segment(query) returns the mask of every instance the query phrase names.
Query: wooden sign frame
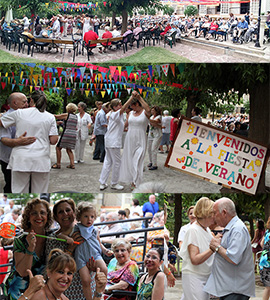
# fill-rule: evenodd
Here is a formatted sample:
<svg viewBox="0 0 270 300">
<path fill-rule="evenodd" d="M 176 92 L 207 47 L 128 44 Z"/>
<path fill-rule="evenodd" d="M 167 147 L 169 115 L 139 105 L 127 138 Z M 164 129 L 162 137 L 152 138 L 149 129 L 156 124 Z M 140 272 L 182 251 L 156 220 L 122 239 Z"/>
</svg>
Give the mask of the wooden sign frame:
<svg viewBox="0 0 270 300">
<path fill-rule="evenodd" d="M 262 175 L 265 171 L 270 152 L 267 146 L 244 137 L 207 124 L 190 119 L 186 117 L 181 117 L 172 145 L 164 166 L 182 171 L 191 175 L 216 183 L 220 183 L 224 186 L 237 189 L 243 192 L 250 194 L 255 195 Z"/>
</svg>

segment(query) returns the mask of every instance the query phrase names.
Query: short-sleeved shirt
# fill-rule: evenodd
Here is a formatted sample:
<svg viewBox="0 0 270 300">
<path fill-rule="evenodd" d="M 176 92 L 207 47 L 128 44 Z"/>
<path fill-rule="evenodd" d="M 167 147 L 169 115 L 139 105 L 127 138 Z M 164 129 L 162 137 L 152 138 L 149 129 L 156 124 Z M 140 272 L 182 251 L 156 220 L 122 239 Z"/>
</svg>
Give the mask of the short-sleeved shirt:
<svg viewBox="0 0 270 300">
<path fill-rule="evenodd" d="M 197 265 L 193 265 L 190 258 L 188 250 L 188 245 L 193 245 L 199 248 L 199 252 L 201 253 L 209 249 L 209 245 L 212 238 L 211 230 L 208 227 L 206 232 L 201 226 L 196 223 L 192 223 L 186 233 L 180 251 L 180 255 L 183 259 L 182 268 L 182 272 L 186 274 L 193 274 L 197 275 L 206 276 L 210 275 L 214 257 L 212 254 L 204 263 Z"/>
<path fill-rule="evenodd" d="M 187 231 L 191 225 L 191 223 L 189 223 L 185 225 L 181 227 L 181 228 L 178 235 L 178 244 L 181 240 L 183 242 L 185 235 Z"/>
<path fill-rule="evenodd" d="M 244 223 L 236 216 L 225 226 L 225 228 L 221 242 L 221 246 L 226 249 L 226 254 L 235 264 L 230 263 L 226 260 L 218 253 L 215 256 L 211 274 L 205 286 L 204 290 L 208 293 L 220 297 L 233 293 L 242 294 L 251 297 L 255 297 L 255 286 L 254 265 L 250 237 L 249 233 Z"/>
<path fill-rule="evenodd" d="M 170 124 L 172 117 L 170 116 L 165 116 L 163 117 L 162 118 L 162 127 L 163 127 L 165 128 L 162 128 L 162 132 L 164 133 L 170 133 L 171 129 L 170 128 Z"/>
<path fill-rule="evenodd" d="M 86 43 L 87 43 L 92 40 L 97 40 L 99 37 L 96 32 L 95 32 L 91 30 L 89 30 L 89 31 L 85 33 L 83 38 Z M 92 44 L 91 47 L 95 47 L 96 45 L 97 44 Z"/>
<path fill-rule="evenodd" d="M 103 125 L 107 125 L 107 120 L 105 112 L 102 108 L 97 114 L 96 117 L 94 127 L 94 135 L 105 135 L 106 131 L 107 131 L 107 127 Z"/>
<path fill-rule="evenodd" d="M 5 145 L 1 142 L 0 143 L 0 160 L 6 162 L 4 163 L 8 163 L 11 154 L 12 148 Z M 7 128 L 0 127 L 0 137 L 3 138 L 9 138 L 14 139 L 16 134 L 16 127 L 14 126 L 9 126 L 11 127 Z M 10 108 L 3 116 L 10 114 L 10 113 L 15 111 L 14 109 Z"/>
<path fill-rule="evenodd" d="M 30 107 L 32 108 L 19 109 L 9 114 L 3 116 L 1 119 L 3 127 L 16 126 L 16 137 L 20 136 L 25 132 L 27 132 L 27 136 L 32 136 L 36 137 L 36 141 L 30 145 L 18 146 L 13 148 L 11 154 L 8 167 L 14 171 L 27 172 L 49 172 L 51 168 L 50 151 L 50 143 L 49 136 L 54 136 L 58 134 L 55 118 L 53 115 L 47 112 L 40 112 L 36 107 Z"/>
<path fill-rule="evenodd" d="M 75 115 L 77 115 L 77 132 L 80 136 L 82 140 L 86 140 L 88 136 L 88 125 L 93 123 L 90 115 L 88 113 L 84 113 L 83 117 L 81 119 L 80 114 L 80 113 L 79 113 Z"/>
<path fill-rule="evenodd" d="M 108 148 L 121 148 L 122 146 L 122 137 L 124 129 L 124 119 L 122 114 L 120 114 L 120 110 L 116 111 L 112 111 L 110 115 L 106 134 L 105 135 L 105 147 Z"/>
<path fill-rule="evenodd" d="M 159 206 L 157 202 L 156 202 L 153 204 L 152 205 L 149 201 L 145 203 L 144 202 L 143 208 L 142 208 L 144 216 L 145 216 L 146 213 L 149 212 L 153 214 L 153 215 L 159 211 Z"/>
<path fill-rule="evenodd" d="M 154 138 L 158 138 L 162 136 L 162 131 L 160 127 L 155 127 L 151 125 L 150 126 L 148 137 L 148 139 L 153 140 Z M 161 126 L 162 121 L 162 117 L 163 116 L 159 115 L 155 117 L 153 116 L 151 116 L 150 119 L 156 121 L 160 120 L 161 121 L 160 124 Z"/>
</svg>

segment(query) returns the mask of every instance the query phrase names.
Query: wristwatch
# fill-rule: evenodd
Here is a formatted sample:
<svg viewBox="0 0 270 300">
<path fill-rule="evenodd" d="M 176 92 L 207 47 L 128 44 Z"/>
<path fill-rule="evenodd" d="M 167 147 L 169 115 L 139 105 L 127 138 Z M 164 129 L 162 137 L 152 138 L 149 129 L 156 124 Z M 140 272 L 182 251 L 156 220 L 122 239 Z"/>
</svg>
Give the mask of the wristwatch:
<svg viewBox="0 0 270 300">
<path fill-rule="evenodd" d="M 101 298 L 103 294 L 96 291 L 95 290 L 94 297 Z"/>
<path fill-rule="evenodd" d="M 218 245 L 215 250 L 216 254 L 218 252 L 221 246 L 222 245 Z"/>
</svg>

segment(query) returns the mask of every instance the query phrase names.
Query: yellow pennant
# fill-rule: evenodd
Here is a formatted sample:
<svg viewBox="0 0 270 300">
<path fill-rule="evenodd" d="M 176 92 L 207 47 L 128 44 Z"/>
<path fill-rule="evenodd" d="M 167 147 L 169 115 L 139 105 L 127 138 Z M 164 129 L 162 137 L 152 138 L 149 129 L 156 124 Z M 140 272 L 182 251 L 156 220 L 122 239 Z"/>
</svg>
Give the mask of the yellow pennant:
<svg viewBox="0 0 270 300">
<path fill-rule="evenodd" d="M 106 91 L 101 91 L 102 98 L 104 98 Z"/>
<path fill-rule="evenodd" d="M 85 90 L 86 97 L 88 97 L 90 91 L 89 90 Z"/>
<path fill-rule="evenodd" d="M 21 71 L 20 78 L 21 81 L 23 76 L 23 71 Z"/>
<path fill-rule="evenodd" d="M 119 74 L 119 80 L 121 77 L 121 73 L 122 67 L 120 66 L 118 66 Z"/>
<path fill-rule="evenodd" d="M 30 93 L 32 93 L 33 86 L 30 86 Z"/>
<path fill-rule="evenodd" d="M 89 83 L 87 83 L 87 90 L 89 87 Z"/>
<path fill-rule="evenodd" d="M 58 81 L 55 82 L 55 87 L 57 87 L 58 83 Z"/>
</svg>

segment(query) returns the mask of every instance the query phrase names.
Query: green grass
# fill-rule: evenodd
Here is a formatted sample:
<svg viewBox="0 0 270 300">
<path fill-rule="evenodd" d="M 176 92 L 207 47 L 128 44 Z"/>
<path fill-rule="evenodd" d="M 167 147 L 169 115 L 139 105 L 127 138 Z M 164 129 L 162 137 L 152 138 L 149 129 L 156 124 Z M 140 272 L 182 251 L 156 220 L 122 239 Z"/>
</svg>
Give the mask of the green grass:
<svg viewBox="0 0 270 300">
<path fill-rule="evenodd" d="M 110 63 L 114 64 L 119 63 L 126 63 L 130 64 L 143 63 L 159 64 L 164 63 L 174 63 L 187 62 L 191 62 L 191 61 L 170 51 L 168 46 L 165 47 L 167 48 L 159 47 L 146 47 L 142 49 L 134 54 L 130 56 L 115 60 L 112 60 L 105 63 Z"/>
<path fill-rule="evenodd" d="M 38 62 L 40 63 L 41 61 L 36 59 L 28 58 L 22 58 L 15 55 L 10 54 L 7 52 L 0 49 L 0 63 L 14 63 L 33 62 L 37 63 Z M 15 51 L 14 53 L 16 53 Z"/>
</svg>

